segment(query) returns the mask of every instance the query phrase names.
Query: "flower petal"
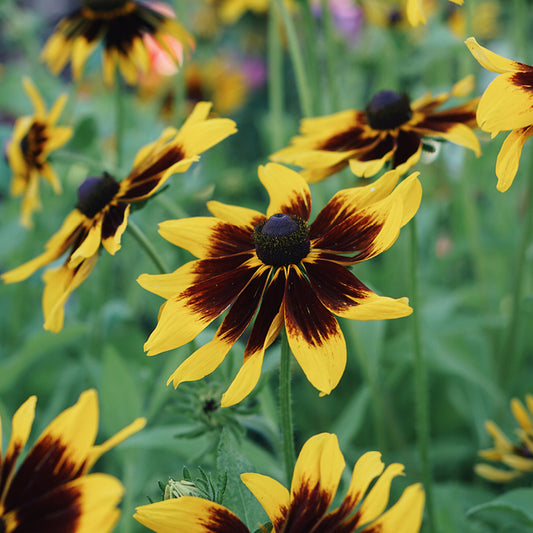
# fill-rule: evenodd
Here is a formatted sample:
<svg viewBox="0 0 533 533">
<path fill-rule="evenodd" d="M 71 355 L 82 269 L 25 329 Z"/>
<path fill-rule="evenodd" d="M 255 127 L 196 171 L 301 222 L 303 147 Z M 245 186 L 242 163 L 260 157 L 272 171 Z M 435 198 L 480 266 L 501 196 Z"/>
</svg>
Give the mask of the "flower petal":
<svg viewBox="0 0 533 533">
<path fill-rule="evenodd" d="M 386 135 L 372 148 L 357 155 L 357 158 L 353 158 L 349 160 L 350 170 L 357 176 L 366 178 L 377 174 L 382 168 L 387 161 L 391 160 L 397 147 L 396 141 L 392 135 Z"/>
<path fill-rule="evenodd" d="M 130 205 L 119 201 L 118 203 L 110 205 L 103 218 L 101 238 L 103 247 L 113 256 L 121 247 L 121 238 L 127 226 L 128 218 L 130 210 Z"/>
<path fill-rule="evenodd" d="M 496 174 L 498 178 L 497 186 L 497 190 L 501 192 L 507 191 L 512 184 L 518 170 L 522 150 L 525 143 L 533 134 L 533 126 L 522 128 L 517 130 L 511 131 L 503 143 L 497 158 L 496 165 Z"/>
<path fill-rule="evenodd" d="M 265 215 L 255 210 L 247 208 L 225 204 L 215 201 L 207 201 L 207 209 L 217 218 L 222 220 L 225 222 L 236 226 L 253 228 L 263 220 L 265 219 Z"/>
<path fill-rule="evenodd" d="M 526 71 L 532 69 L 529 65 L 508 59 L 494 53 L 482 46 L 478 44 L 475 38 L 469 37 L 465 42 L 465 43 L 476 60 L 485 68 L 493 72 L 500 73 Z"/>
<path fill-rule="evenodd" d="M 344 371 L 346 363 L 346 346 L 344 337 L 337 321 L 332 314 L 320 301 L 314 292 L 310 288 L 309 283 L 298 269 L 294 267 L 288 267 L 284 304 L 285 326 L 290 347 L 307 378 L 322 394 L 329 394 L 338 383 Z"/>
<path fill-rule="evenodd" d="M 274 528 L 274 531 L 281 531 L 284 520 L 288 509 L 290 505 L 290 495 L 288 490 L 279 482 L 267 476 L 255 473 L 243 473 L 240 477 L 242 481 L 259 502 L 267 514 Z"/>
<path fill-rule="evenodd" d="M 267 165 L 259 167 L 258 172 L 260 180 L 266 189 L 270 197 L 270 203 L 267 212 L 267 217 L 280 213 L 299 216 L 306 221 L 309 219 L 311 208 L 311 196 L 308 184 L 303 177 L 296 172 L 282 165 L 274 163 L 268 163 Z"/>
<path fill-rule="evenodd" d="M 476 474 L 490 481 L 498 483 L 506 483 L 511 481 L 523 475 L 523 473 L 518 471 L 507 470 L 499 469 L 487 464 L 478 464 L 474 466 L 474 470 Z"/>
</svg>

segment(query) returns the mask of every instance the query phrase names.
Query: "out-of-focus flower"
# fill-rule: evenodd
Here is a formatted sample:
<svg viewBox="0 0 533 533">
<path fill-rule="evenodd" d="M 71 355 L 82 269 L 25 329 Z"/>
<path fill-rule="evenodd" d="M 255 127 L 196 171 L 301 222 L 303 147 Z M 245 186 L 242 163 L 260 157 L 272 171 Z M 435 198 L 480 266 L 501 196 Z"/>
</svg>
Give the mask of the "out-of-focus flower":
<svg viewBox="0 0 533 533">
<path fill-rule="evenodd" d="M 259 169 L 259 176 L 271 199 L 266 215 L 251 209 L 210 202 L 207 207 L 214 216 L 165 221 L 160 224 L 160 234 L 172 243 L 186 249 L 198 258 L 167 275 L 142 275 L 137 279 L 142 287 L 166 299 L 161 308 L 156 327 L 144 346 L 150 356 L 179 347 L 191 341 L 219 316 L 226 313 L 214 339 L 194 352 L 169 378 L 176 388 L 181 382 L 199 380 L 215 370 L 250 324 L 254 322 L 245 350 L 242 367 L 222 399 L 222 406 L 234 405 L 247 396 L 259 381 L 265 351 L 284 326 L 292 352 L 309 380 L 323 395 L 330 393 L 340 380 L 346 364 L 346 342 L 335 315 L 353 320 L 374 320 L 404 317 L 412 312 L 406 298 L 395 299 L 377 296 L 346 268 L 375 256 L 392 246 L 399 234 L 400 228 L 414 216 L 421 198 L 421 185 L 414 174 L 395 187 L 401 174 L 391 171 L 370 186 L 347 189 L 336 193 L 310 225 L 311 201 L 309 186 L 299 174 L 283 166 L 271 163 Z"/>
<path fill-rule="evenodd" d="M 102 246 L 113 256 L 120 248 L 122 235 L 126 228 L 131 205 L 146 200 L 156 193 L 172 174 L 185 171 L 198 159 L 200 154 L 236 131 L 234 122 L 228 119 L 207 119 L 212 104 L 204 102 L 198 104 L 181 129 L 167 128 L 158 140 L 143 147 L 136 156 L 132 170 L 128 176 L 120 182 L 106 172 L 100 177 L 88 177 L 78 189 L 78 202 L 75 208 L 66 218 L 61 228 L 45 245 L 46 252 L 18 267 L 3 274 L 0 278 L 7 283 L 22 281 L 39 269 L 54 261 L 70 250 L 64 264 L 60 267 L 46 271 L 44 275 L 45 287 L 43 296 L 44 328 L 54 332 L 60 331 L 63 325 L 65 304 L 68 297 L 92 272 Z"/>
<path fill-rule="evenodd" d="M 11 192 L 12 196 L 22 196 L 21 224 L 27 227 L 33 227 L 32 214 L 41 207 L 39 192 L 40 178 L 44 177 L 50 184 L 56 193 L 60 193 L 62 189 L 59 179 L 48 161 L 48 157 L 51 152 L 65 145 L 71 137 L 73 132 L 72 128 L 64 126 L 55 126 L 67 100 L 67 94 L 60 95 L 48 113 L 44 102 L 36 87 L 29 78 L 23 78 L 23 86 L 33 104 L 35 114 L 18 118 L 14 126 L 12 136 L 7 145 L 7 159 L 12 171 Z"/>
<path fill-rule="evenodd" d="M 496 161 L 497 189 L 501 192 L 505 192 L 512 184 L 519 166 L 520 157 L 524 144 L 533 134 L 533 108 L 532 101 L 533 91 L 532 86 L 533 66 L 502 57 L 479 45 L 474 38 L 470 37 L 465 42 L 473 56 L 484 68 L 499 74 L 488 86 L 482 96 L 477 109 L 477 120 L 481 129 L 490 132 L 493 138 L 501 131 L 511 131 L 502 146 Z"/>
<path fill-rule="evenodd" d="M 491 39 L 497 36 L 500 31 L 499 19 L 501 12 L 500 3 L 494 0 L 485 0 L 476 3 L 475 12 L 475 16 L 471 22 L 472 26 L 471 31 L 482 39 Z M 459 37 L 464 39 L 466 35 L 467 25 L 466 23 L 467 15 L 466 11 L 455 4 L 450 4 L 446 12 L 446 18 L 449 26 L 452 32 Z"/>
<path fill-rule="evenodd" d="M 328 3 L 334 25 L 348 40 L 353 41 L 357 39 L 363 23 L 363 12 L 361 7 L 355 4 L 354 0 L 329 0 Z M 322 4 L 321 0 L 313 0 L 312 4 L 314 12 L 316 16 L 322 16 Z"/>
<path fill-rule="evenodd" d="M 476 473 L 488 480 L 495 482 L 508 482 L 527 473 L 533 472 L 533 395 L 527 394 L 525 407 L 516 397 L 511 402 L 511 410 L 520 427 L 515 431 L 518 437 L 518 444 L 513 444 L 498 427 L 494 422 L 488 420 L 485 424 L 486 430 L 492 438 L 494 447 L 486 450 L 482 450 L 478 453 L 482 458 L 492 462 L 500 463 L 504 468 L 498 468 L 485 463 L 475 465 Z"/>
<path fill-rule="evenodd" d="M 412 26 L 416 26 L 421 23 L 426 24 L 426 18 L 424 12 L 424 0 L 407 0 L 407 17 L 409 22 Z M 465 0 L 449 0 L 456 4 L 462 5 Z"/>
<path fill-rule="evenodd" d="M 41 57 L 54 74 L 59 74 L 70 59 L 74 79 L 79 79 L 87 59 L 101 41 L 103 45 L 103 52 L 102 56 L 104 79 L 109 86 L 114 82 L 116 64 L 128 84 L 136 84 L 140 72 L 147 72 L 150 66 L 150 58 L 146 43 L 147 35 L 164 50 L 172 61 L 179 63 L 182 58 L 183 49 L 177 51 L 173 43 L 176 39 L 185 49 L 193 45 L 192 36 L 171 16 L 167 14 L 163 3 L 138 0 L 81 0 L 82 6 L 64 17 L 58 24 L 54 32 L 45 44 Z"/>
<path fill-rule="evenodd" d="M 223 24 L 230 25 L 236 22 L 248 11 L 258 14 L 267 13 L 272 0 L 206 0 L 216 11 L 219 18 Z M 296 3 L 294 0 L 284 0 L 284 1 L 288 8 L 294 8 Z"/>
<path fill-rule="evenodd" d="M 303 445 L 294 469 L 290 492 L 280 483 L 265 475 L 254 473 L 241 474 L 241 479 L 262 505 L 270 520 L 272 533 L 306 533 L 310 532 L 351 533 L 357 531 L 361 533 L 418 533 L 421 527 L 425 498 L 423 488 L 419 483 L 408 486 L 395 504 L 386 510 L 390 495 L 390 488 L 394 478 L 403 474 L 404 466 L 396 462 L 385 468 L 379 452 L 371 451 L 362 455 L 355 464 L 346 496 L 338 507 L 328 512 L 338 488 L 346 464 L 335 434 L 322 433 L 312 437 Z M 184 496 L 179 498 L 159 502 L 138 507 L 134 516 L 138 521 L 156 533 L 249 533 L 249 529 L 233 512 L 217 503 L 197 497 Z M 270 531 L 261 525 L 261 531 Z"/>
<path fill-rule="evenodd" d="M 464 96 L 472 90 L 474 83 L 473 76 L 469 76 L 456 84 L 449 93 L 432 96 L 428 93 L 411 104 L 408 96 L 387 90 L 376 93 L 364 110 L 347 110 L 327 116 L 302 120 L 300 129 L 301 135 L 292 138 L 290 146 L 272 154 L 271 160 L 298 165 L 304 168 L 302 175 L 310 182 L 322 180 L 349 165 L 355 175 L 365 177 L 372 176 L 379 172 L 387 162 L 403 173 L 419 161 L 422 150 L 424 138 L 450 141 L 469 148 L 479 155 L 480 151 L 479 141 L 471 128 L 476 125 L 475 114 L 478 98 L 456 107 L 437 110 L 452 97 Z"/>
<path fill-rule="evenodd" d="M 101 473 L 88 473 L 102 455 L 144 427 L 146 419 L 140 418 L 100 445 L 94 445 L 98 429 L 98 398 L 95 390 L 88 390 L 81 394 L 76 404 L 62 412 L 44 430 L 16 470 L 16 462 L 28 440 L 35 414 L 36 397 L 32 396 L 17 410 L 12 419 L 12 430 L 5 456 L 0 462 L 2 474 L 0 478 L 0 529 L 4 533 L 51 532 L 83 533 L 90 532 L 108 533 L 113 529 L 120 516 L 118 505 L 124 492 L 122 484 L 114 477 Z"/>
</svg>

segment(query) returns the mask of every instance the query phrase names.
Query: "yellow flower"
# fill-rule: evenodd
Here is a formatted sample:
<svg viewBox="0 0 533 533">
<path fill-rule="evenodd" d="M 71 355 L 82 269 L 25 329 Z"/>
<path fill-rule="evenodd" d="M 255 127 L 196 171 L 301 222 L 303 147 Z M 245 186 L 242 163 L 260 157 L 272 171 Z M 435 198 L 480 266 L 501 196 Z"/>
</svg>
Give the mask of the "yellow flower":
<svg viewBox="0 0 533 533">
<path fill-rule="evenodd" d="M 518 444 L 513 444 L 498 427 L 491 421 L 487 421 L 485 425 L 487 431 L 493 439 L 494 448 L 479 451 L 479 455 L 486 460 L 503 464 L 506 468 L 498 468 L 485 463 L 476 465 L 475 470 L 477 474 L 493 482 L 508 482 L 527 473 L 533 472 L 533 395 L 527 394 L 525 407 L 516 397 L 511 402 L 511 410 L 520 427 L 515 431 L 519 440 Z"/>
<path fill-rule="evenodd" d="M 131 204 L 144 201 L 155 194 L 173 173 L 184 172 L 198 159 L 200 154 L 236 131 L 234 122 L 228 119 L 207 119 L 212 104 L 202 101 L 195 108 L 181 129 L 167 128 L 158 140 L 143 147 L 137 154 L 130 174 L 120 182 L 106 172 L 101 176 L 87 178 L 78 189 L 78 202 L 75 208 L 66 218 L 61 228 L 46 244 L 44 253 L 22 265 L 3 274 L 0 278 L 7 283 L 19 282 L 27 278 L 39 269 L 54 261 L 70 250 L 63 266 L 49 270 L 44 275 L 45 287 L 43 296 L 44 328 L 54 332 L 60 331 L 63 325 L 65 303 L 71 292 L 75 289 L 89 276 L 96 264 L 101 246 L 113 256 L 120 248 L 122 235 L 126 228 Z"/>
<path fill-rule="evenodd" d="M 491 133 L 493 138 L 501 131 L 511 131 L 502 146 L 496 162 L 497 188 L 500 192 L 505 192 L 512 184 L 518 168 L 523 145 L 533 134 L 533 106 L 531 102 L 532 90 L 533 66 L 522 63 L 502 57 L 479 45 L 474 38 L 470 37 L 465 42 L 473 56 L 484 68 L 499 74 L 489 85 L 482 96 L 477 111 L 477 118 L 480 128 Z"/>
<path fill-rule="evenodd" d="M 12 431 L 5 455 L 0 462 L 0 531 L 5 533 L 44 532 L 68 531 L 72 533 L 108 533 L 113 529 L 120 516 L 118 506 L 124 491 L 122 484 L 114 477 L 100 473 L 88 473 L 96 462 L 103 454 L 143 428 L 146 420 L 141 417 L 100 445 L 94 444 L 98 430 L 98 403 L 96 390 L 88 390 L 81 394 L 76 404 L 62 412 L 44 430 L 16 470 L 16 462 L 29 437 L 35 414 L 36 397 L 32 396 L 17 410 L 12 419 Z"/>
<path fill-rule="evenodd" d="M 50 184 L 56 194 L 62 191 L 59 179 L 47 159 L 50 153 L 66 144 L 71 137 L 73 132 L 72 128 L 55 126 L 68 97 L 63 93 L 56 101 L 48 113 L 44 102 L 36 87 L 29 78 L 23 78 L 23 87 L 33 103 L 34 115 L 19 117 L 15 123 L 12 136 L 7 147 L 7 159 L 12 171 L 11 192 L 12 196 L 22 196 L 21 224 L 27 227 L 33 227 L 32 214 L 41 207 L 39 192 L 40 178 L 44 177 Z"/>
<path fill-rule="evenodd" d="M 166 299 L 159 313 L 157 326 L 145 344 L 149 356 L 179 347 L 191 341 L 219 316 L 226 313 L 214 339 L 197 350 L 179 366 L 167 382 L 177 387 L 181 382 L 199 380 L 215 370 L 250 324 L 254 322 L 246 345 L 242 367 L 221 400 L 223 406 L 236 404 L 249 394 L 259 380 L 265 352 L 284 326 L 291 350 L 309 380 L 322 394 L 329 394 L 338 383 L 346 366 L 346 342 L 335 315 L 353 320 L 374 320 L 404 317 L 412 312 L 406 298 L 394 299 L 377 295 L 360 281 L 347 267 L 371 258 L 388 249 L 396 241 L 401 228 L 416 214 L 421 198 L 421 186 L 415 174 L 409 177 L 396 187 L 401 174 L 391 171 L 367 187 L 358 187 L 338 191 L 309 225 L 311 211 L 311 196 L 308 184 L 299 174 L 283 166 L 271 163 L 259 169 L 259 178 L 269 193 L 270 203 L 266 215 L 254 210 L 210 201 L 207 208 L 215 217 L 197 217 L 160 223 L 160 234 L 170 242 L 186 249 L 198 258 L 167 275 L 141 275 L 138 280 L 142 287 Z"/>
<path fill-rule="evenodd" d="M 373 451 L 364 453 L 355 464 L 346 496 L 338 507 L 328 512 L 336 493 L 346 464 L 335 434 L 322 433 L 311 437 L 303 446 L 294 469 L 290 492 L 279 482 L 267 476 L 255 473 L 243 473 L 240 478 L 262 505 L 272 524 L 271 533 L 301 533 L 318 532 L 337 533 L 370 532 L 391 533 L 416 533 L 420 531 L 425 499 L 423 488 L 419 483 L 408 486 L 395 504 L 386 510 L 392 481 L 396 476 L 403 475 L 404 467 L 398 463 L 391 464 L 386 469 L 379 452 Z M 176 498 L 138 507 L 134 516 L 139 522 L 157 533 L 249 533 L 249 529 L 239 518 L 228 509 L 217 503 L 196 497 L 185 496 Z M 270 531 L 261 525 L 262 531 Z"/>
<path fill-rule="evenodd" d="M 166 15 L 160 3 L 131 0 L 81 0 L 82 6 L 64 17 L 58 24 L 54 32 L 45 44 L 41 57 L 54 74 L 59 74 L 70 58 L 74 80 L 79 79 L 87 59 L 101 41 L 103 45 L 103 69 L 105 82 L 109 85 L 113 84 L 115 73 L 116 63 L 128 84 L 136 84 L 140 72 L 147 72 L 150 66 L 150 60 L 144 37 L 149 35 L 158 42 L 172 60 L 179 63 L 181 59 L 181 53 L 177 53 L 168 45 L 169 39 L 176 39 L 186 48 L 193 46 L 194 42 L 189 34 L 176 20 Z"/>
<path fill-rule="evenodd" d="M 474 81 L 471 75 L 455 84 L 450 93 L 443 93 L 433 97 L 429 93 L 411 103 L 408 95 L 387 90 L 376 93 L 364 110 L 349 110 L 322 117 L 301 120 L 300 135 L 291 139 L 291 145 L 273 154 L 270 159 L 303 167 L 302 175 L 310 182 L 322 180 L 349 165 L 353 173 L 362 177 L 375 176 L 389 161 L 394 169 L 404 172 L 418 162 L 425 138 L 450 141 L 469 148 L 479 155 L 480 151 L 479 141 L 471 128 L 475 123 L 475 110 L 479 99 L 471 100 L 460 106 L 437 111 L 450 97 L 463 96 L 472 90 Z"/>
<path fill-rule="evenodd" d="M 407 17 L 409 22 L 412 26 L 416 26 L 420 23 L 426 24 L 426 19 L 424 13 L 424 0 L 407 0 Z M 449 0 L 457 4 L 462 5 L 464 0 Z"/>
</svg>

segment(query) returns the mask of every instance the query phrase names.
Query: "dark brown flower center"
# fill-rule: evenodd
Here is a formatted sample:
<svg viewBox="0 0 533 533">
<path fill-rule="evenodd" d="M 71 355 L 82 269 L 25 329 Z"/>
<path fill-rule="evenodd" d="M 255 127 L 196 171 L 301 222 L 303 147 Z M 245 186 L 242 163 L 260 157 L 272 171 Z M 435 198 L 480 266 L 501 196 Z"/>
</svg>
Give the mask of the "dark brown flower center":
<svg viewBox="0 0 533 533">
<path fill-rule="evenodd" d="M 40 158 L 43 152 L 43 146 L 47 139 L 45 132 L 46 126 L 39 122 L 35 121 L 31 125 L 27 133 L 20 141 L 20 147 L 25 161 L 29 166 L 41 169 L 42 165 Z"/>
<path fill-rule="evenodd" d="M 106 207 L 113 200 L 119 189 L 119 184 L 112 176 L 105 172 L 102 177 L 90 177 L 85 179 L 78 189 L 78 201 L 76 208 L 89 218 L 93 218 L 98 213 Z"/>
<path fill-rule="evenodd" d="M 386 90 L 376 93 L 365 109 L 367 120 L 369 124 L 373 129 L 384 130 L 393 129 L 402 125 L 409 121 L 412 115 L 409 98 L 406 94 L 399 94 L 390 90 Z"/>
<path fill-rule="evenodd" d="M 264 222 L 254 228 L 253 237 L 257 255 L 263 263 L 277 267 L 286 265 L 299 263 L 309 252 L 310 248 L 309 229 L 307 223 L 299 217 L 279 213 L 272 216 Z"/>
<path fill-rule="evenodd" d="M 131 0 L 82 0 L 82 5 L 94 11 L 110 11 L 124 7 Z"/>
</svg>

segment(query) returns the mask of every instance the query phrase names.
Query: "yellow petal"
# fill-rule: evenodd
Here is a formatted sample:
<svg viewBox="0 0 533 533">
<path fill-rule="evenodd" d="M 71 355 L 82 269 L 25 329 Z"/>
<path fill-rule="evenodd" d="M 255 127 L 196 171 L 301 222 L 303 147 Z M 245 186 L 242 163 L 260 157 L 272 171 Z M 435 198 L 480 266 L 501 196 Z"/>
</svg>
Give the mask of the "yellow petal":
<svg viewBox="0 0 533 533">
<path fill-rule="evenodd" d="M 523 474 L 521 472 L 508 470 L 499 469 L 487 464 L 477 464 L 474 468 L 475 473 L 480 476 L 490 481 L 499 483 L 503 483 L 510 482 Z"/>
<path fill-rule="evenodd" d="M 533 424 L 530 417 L 528 412 L 522 403 L 517 399 L 513 398 L 511 402 L 511 409 L 513 414 L 515 418 L 519 424 L 525 431 L 529 431 L 533 430 Z"/>
<path fill-rule="evenodd" d="M 362 455 L 358 460 L 354 466 L 350 483 L 345 499 L 344 505 L 349 505 L 350 509 L 355 509 L 364 497 L 372 481 L 382 473 L 385 466 L 381 459 L 381 453 L 373 450 Z"/>
<path fill-rule="evenodd" d="M 413 26 L 417 26 L 419 23 L 426 24 L 426 19 L 423 12 L 422 4 L 422 0 L 407 0 L 407 16 L 409 23 Z"/>
<path fill-rule="evenodd" d="M 207 201 L 207 209 L 216 217 L 230 224 L 243 227 L 248 226 L 253 227 L 266 217 L 258 211 L 252 209 L 225 204 L 215 201 Z"/>
<path fill-rule="evenodd" d="M 510 132 L 502 145 L 496 161 L 496 174 L 498 179 L 497 186 L 497 190 L 501 192 L 507 191 L 512 184 L 518 170 L 521 154 L 524 144 L 533 134 L 533 126 L 528 127 Z"/>
<path fill-rule="evenodd" d="M 476 60 L 485 68 L 493 72 L 500 73 L 526 71 L 532 68 L 522 63 L 505 58 L 494 53 L 482 46 L 478 44 L 475 38 L 469 37 L 465 42 L 465 43 Z"/>
<path fill-rule="evenodd" d="M 34 107 L 36 117 L 40 118 L 44 118 L 46 114 L 46 107 L 44 101 L 38 91 L 36 87 L 33 83 L 29 77 L 24 77 L 22 81 L 24 89 L 30 98 Z"/>
</svg>

